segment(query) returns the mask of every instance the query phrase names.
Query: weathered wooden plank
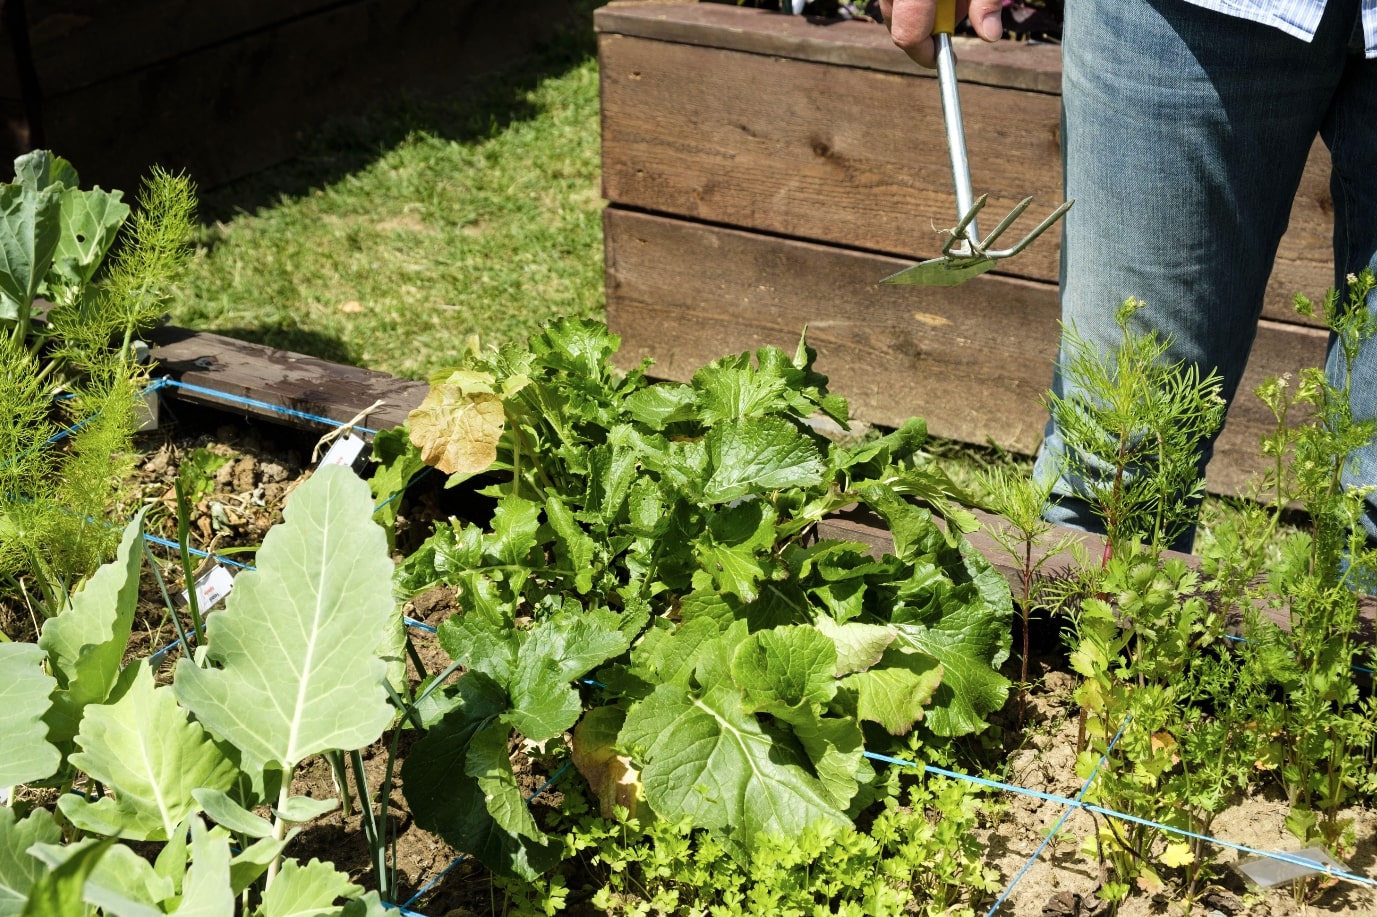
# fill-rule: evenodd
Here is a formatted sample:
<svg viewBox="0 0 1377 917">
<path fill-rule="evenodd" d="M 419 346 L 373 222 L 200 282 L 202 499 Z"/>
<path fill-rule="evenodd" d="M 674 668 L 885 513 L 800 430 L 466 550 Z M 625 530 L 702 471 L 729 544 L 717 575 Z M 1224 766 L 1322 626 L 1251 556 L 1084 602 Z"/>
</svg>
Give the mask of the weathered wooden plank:
<svg viewBox="0 0 1377 917">
<path fill-rule="evenodd" d="M 880 25 L 851 22 L 825 26 L 764 11 L 701 2 L 684 5 L 612 5 L 599 12 L 604 196 L 611 202 L 639 209 L 915 259 L 935 257 L 956 214 L 936 82 L 893 47 Z M 1005 72 L 1025 65 L 1038 76 L 1036 92 L 1008 74 L 962 85 L 962 101 L 975 190 L 990 195 L 985 229 L 1028 194 L 1036 201 L 1009 237 L 1029 228 L 1062 199 L 1059 146 L 1059 98 L 1041 75 L 1061 72 L 1058 49 L 1005 42 L 991 48 L 979 42 L 962 46 L 963 60 L 999 54 Z M 1297 291 L 1317 296 L 1333 283 L 1327 153 L 1317 140 L 1268 292 L 1265 315 L 1281 321 L 1297 321 L 1290 302 Z M 1054 231 L 1002 266 L 999 273 L 1051 282 L 1056 280 L 1059 240 Z"/>
<path fill-rule="evenodd" d="M 151 332 L 152 354 L 158 374 L 205 391 L 176 387 L 167 391 L 180 401 L 205 404 L 265 419 L 281 425 L 322 428 L 347 422 L 379 400 L 385 402 L 358 424 L 373 430 L 392 428 L 404 422 L 409 411 L 419 404 L 428 390 L 428 384 L 208 333 L 169 326 Z M 329 419 L 335 424 L 316 423 L 272 408 L 278 408 Z M 246 403 L 245 399 L 263 404 Z"/>
<path fill-rule="evenodd" d="M 851 403 L 854 415 L 867 422 L 894 427 L 911 416 L 923 416 L 934 435 L 961 441 L 994 444 L 1029 455 L 1040 441 L 1046 413 L 1040 401 L 1049 384 L 1058 333 L 1058 306 L 1054 286 L 987 274 L 956 288 L 881 286 L 877 281 L 905 263 L 892 257 L 612 208 L 604 212 L 609 326 L 623 338 L 622 358 L 629 364 L 648 356 L 655 359 L 654 375 L 685 381 L 699 365 L 722 355 L 770 344 L 792 349 L 806 325 L 809 343 L 819 352 L 817 367 Z M 1257 443 L 1270 426 L 1270 417 L 1256 398 L 1240 397 L 1235 403 L 1208 473 L 1212 491 L 1237 494 L 1263 465 Z M 1261 328 L 1244 384 L 1248 392 L 1268 376 L 1321 364 L 1327 337 L 1318 329 L 1265 321 Z"/>
<path fill-rule="evenodd" d="M 957 220 L 938 97 L 933 80 L 915 76 L 604 34 L 600 40 L 603 127 L 602 142 L 604 197 L 615 203 L 701 220 L 917 258 L 936 257 L 944 240 L 941 230 Z M 963 92 L 963 106 L 971 113 L 967 138 L 976 189 L 989 195 L 988 212 L 1004 214 L 1027 194 L 1036 195 L 1041 211 L 1060 203 L 1057 96 L 972 85 Z M 1029 278 L 1053 279 L 1060 245 L 1054 232 L 1039 240 L 1009 269 Z M 1036 224 L 1029 216 L 1011 232 Z"/>
<path fill-rule="evenodd" d="M 934 79 L 934 72 L 922 69 L 895 47 L 882 25 L 870 22 L 833 20 L 827 21 L 717 3 L 651 4 L 615 1 L 595 11 L 595 27 L 599 33 L 702 46 L 823 63 L 831 63 Z M 961 81 L 1059 94 L 1061 77 L 1060 52 L 1056 46 L 1008 43 L 990 44 L 958 36 L 953 43 L 958 52 L 958 77 Z"/>
</svg>

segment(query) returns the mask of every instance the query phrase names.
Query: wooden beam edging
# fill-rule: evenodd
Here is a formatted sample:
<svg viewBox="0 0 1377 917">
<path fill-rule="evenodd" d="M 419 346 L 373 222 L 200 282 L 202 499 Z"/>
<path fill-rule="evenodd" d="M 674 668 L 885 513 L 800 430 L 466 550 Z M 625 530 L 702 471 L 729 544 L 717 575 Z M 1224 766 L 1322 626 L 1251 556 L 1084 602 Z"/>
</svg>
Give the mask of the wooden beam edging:
<svg viewBox="0 0 1377 917">
<path fill-rule="evenodd" d="M 813 62 L 840 64 L 879 71 L 935 78 L 936 72 L 919 67 L 895 46 L 882 25 L 872 22 L 786 15 L 772 11 L 714 2 L 684 3 L 639 3 L 634 0 L 616 0 L 594 11 L 595 30 L 601 35 L 617 35 L 720 48 Z M 956 37 L 958 79 L 966 82 L 1059 95 L 1061 86 L 1061 50 L 1057 45 L 1005 40 L 992 45 L 975 38 Z"/>
<path fill-rule="evenodd" d="M 878 555 L 894 552 L 892 538 L 877 515 L 863 508 L 854 508 L 837 514 L 818 524 L 817 533 L 821 539 L 849 541 L 865 544 Z M 970 545 L 979 552 L 1004 576 L 1015 596 L 1022 590 L 1021 570 L 1000 544 L 987 531 L 1000 524 L 1000 517 L 980 510 L 971 509 L 979 524 L 978 530 L 965 536 Z M 1086 556 L 1099 557 L 1105 548 L 1102 536 L 1057 526 L 1040 540 L 1041 545 L 1055 544 L 1069 534 L 1077 539 Z M 1074 547 L 1049 556 L 1043 547 L 1035 561 L 1041 565 L 1044 576 L 1054 577 L 1070 573 L 1079 561 Z M 1377 641 L 1377 597 L 1363 595 L 1359 597 L 1361 638 L 1370 643 Z M 1279 609 L 1260 607 L 1261 611 L 1284 631 L 1291 630 L 1287 613 Z M 1163 558 L 1184 560 L 1191 568 L 1199 568 L 1199 556 L 1167 550 Z"/>
<path fill-rule="evenodd" d="M 148 334 L 156 374 L 193 388 L 175 388 L 170 391 L 181 402 L 205 404 L 286 425 L 322 429 L 346 423 L 379 401 L 384 403 L 358 423 L 372 430 L 388 429 L 404 423 L 409 412 L 421 402 L 429 388 L 428 384 L 213 334 L 166 325 Z"/>
<path fill-rule="evenodd" d="M 365 425 L 376 430 L 400 425 L 428 392 L 428 384 L 208 333 L 166 325 L 149 334 L 157 374 L 194 388 L 174 388 L 171 393 L 180 401 L 225 409 L 285 426 L 323 427 L 331 424 L 306 419 L 303 414 L 344 423 L 380 399 L 386 404 L 368 415 Z M 820 538 L 863 543 L 878 553 L 893 552 L 893 540 L 876 514 L 858 509 L 840 512 L 817 526 Z M 987 530 L 999 523 L 999 516 L 972 509 L 981 527 L 965 537 L 1006 579 L 1016 594 L 1021 587 L 1019 570 Z M 1104 547 L 1102 537 L 1059 528 L 1045 537 L 1044 544 L 1053 543 L 1068 533 L 1078 536 L 1088 556 L 1098 556 Z M 1069 549 L 1040 563 L 1051 576 L 1069 571 L 1078 560 Z M 1363 635 L 1370 641 L 1374 639 L 1377 598 L 1362 598 Z M 1284 613 L 1268 608 L 1269 617 L 1285 629 L 1289 626 Z M 1200 561 L 1194 555 L 1166 552 L 1196 566 Z"/>
</svg>

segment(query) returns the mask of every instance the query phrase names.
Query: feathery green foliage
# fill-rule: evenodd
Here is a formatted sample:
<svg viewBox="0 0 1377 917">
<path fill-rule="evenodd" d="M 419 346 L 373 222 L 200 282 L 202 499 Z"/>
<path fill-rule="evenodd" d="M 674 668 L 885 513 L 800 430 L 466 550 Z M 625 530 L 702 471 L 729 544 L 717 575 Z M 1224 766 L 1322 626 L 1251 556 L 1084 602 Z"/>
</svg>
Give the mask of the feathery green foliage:
<svg viewBox="0 0 1377 917">
<path fill-rule="evenodd" d="M 130 211 L 117 192 L 79 189 L 76 171 L 61 158 L 40 150 L 16 161 L 16 182 L 0 187 L 4 195 L 49 203 L 33 208 L 36 222 L 0 225 L 0 249 L 34 253 L 27 259 L 7 257 L 9 271 L 24 270 L 26 279 L 9 274 L 0 283 L 10 320 L 0 351 L 0 592 L 28 596 L 31 609 L 52 615 L 63 606 L 66 594 L 110 555 L 131 502 L 132 439 L 140 423 L 138 394 L 148 379 L 131 346 L 136 334 L 158 322 L 186 265 L 195 206 L 192 185 L 186 178 L 155 170 L 143 187 L 137 212 L 112 260 L 105 257 Z M 30 293 L 50 297 L 52 311 L 41 321 Z M 37 248 L 31 239 L 50 240 Z"/>
<path fill-rule="evenodd" d="M 1202 374 L 1198 367 L 1164 360 L 1171 343 L 1154 333 L 1134 334 L 1129 324 L 1142 303 L 1129 298 L 1115 315 L 1123 336 L 1119 348 L 1105 353 L 1068 327 L 1067 360 L 1061 371 L 1067 379 L 1076 379 L 1077 393 L 1067 397 L 1050 396 L 1048 407 L 1057 422 L 1086 498 L 1104 520 L 1109 550 L 1122 550 L 1135 536 L 1163 549 L 1194 523 L 1204 490 L 1201 462 L 1201 443 L 1221 426 L 1225 409 L 1217 373 Z"/>
</svg>

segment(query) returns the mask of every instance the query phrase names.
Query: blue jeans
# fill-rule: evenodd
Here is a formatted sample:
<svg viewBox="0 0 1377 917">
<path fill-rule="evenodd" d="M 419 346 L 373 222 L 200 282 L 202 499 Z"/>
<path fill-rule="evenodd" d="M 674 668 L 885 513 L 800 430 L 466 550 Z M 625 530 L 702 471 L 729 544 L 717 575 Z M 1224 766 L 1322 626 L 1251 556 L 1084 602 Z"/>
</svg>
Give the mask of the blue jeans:
<svg viewBox="0 0 1377 917">
<path fill-rule="evenodd" d="M 1265 287 L 1313 139 L 1321 135 L 1331 152 L 1336 284 L 1342 291 L 1346 275 L 1377 264 L 1377 61 L 1364 60 L 1358 24 L 1359 0 L 1331 0 L 1316 39 L 1309 44 L 1272 28 L 1199 8 L 1180 0 L 1067 0 L 1063 52 L 1063 149 L 1066 195 L 1076 200 L 1062 228 L 1061 299 L 1063 324 L 1107 353 L 1118 344 L 1115 310 L 1129 296 L 1147 303 L 1134 317 L 1137 330 L 1153 330 L 1174 341 L 1169 357 L 1219 371 L 1227 402 L 1236 395 L 1262 309 Z M 1103 532 L 1102 524 L 1081 497 L 1089 493 L 1076 465 L 1062 463 L 1062 436 L 1050 421 L 1034 472 L 1044 481 L 1062 468 L 1046 518 L 1064 525 Z M 1356 420 L 1377 417 L 1377 345 L 1375 340 L 1358 359 L 1351 401 Z M 1376 442 L 1352 456 L 1347 484 L 1377 483 Z M 1368 539 L 1377 539 L 1377 505 L 1368 502 Z M 1052 391 L 1063 398 L 1076 394 L 1057 371 Z M 1343 363 L 1331 342 L 1330 377 Z M 1172 547 L 1188 550 L 1194 532 L 1189 532 Z M 1210 442 L 1199 459 L 1202 471 L 1213 449 Z M 1324 291 L 1299 291 L 1318 299 Z M 1377 295 L 1365 304 L 1377 310 Z"/>
</svg>

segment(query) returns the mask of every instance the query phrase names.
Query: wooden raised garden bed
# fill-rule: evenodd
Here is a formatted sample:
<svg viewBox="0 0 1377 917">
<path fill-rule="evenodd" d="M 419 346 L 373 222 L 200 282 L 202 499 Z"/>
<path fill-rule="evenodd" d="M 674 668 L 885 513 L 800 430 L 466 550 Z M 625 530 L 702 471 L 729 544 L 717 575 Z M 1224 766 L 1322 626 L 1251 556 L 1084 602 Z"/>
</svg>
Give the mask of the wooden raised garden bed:
<svg viewBox="0 0 1377 917">
<path fill-rule="evenodd" d="M 614 2 L 598 10 L 608 323 L 623 339 L 623 358 L 656 357 L 656 374 L 679 380 L 710 358 L 768 343 L 792 348 L 805 324 L 821 370 L 862 420 L 887 426 L 921 415 L 935 435 L 1030 453 L 1041 438 L 1058 326 L 1056 233 L 1050 233 L 1003 269 L 954 288 L 885 287 L 880 278 L 940 251 L 940 228 L 954 223 L 955 208 L 935 76 L 908 61 L 879 24 L 851 21 L 820 23 L 767 11 L 712 3 L 652 4 Z M 1037 196 L 1027 218 L 1039 218 L 1061 200 L 1058 144 L 1060 48 L 957 39 L 962 97 L 976 192 L 990 192 L 989 212 L 1005 213 L 1027 193 Z M 1326 333 L 1297 319 L 1289 305 L 1296 292 L 1319 297 L 1332 282 L 1327 158 L 1317 145 L 1293 208 L 1244 388 L 1250 391 L 1267 377 L 1322 363 Z M 1238 399 L 1208 472 L 1212 491 L 1237 493 L 1261 463 L 1258 441 L 1271 419 L 1256 398 Z"/>
</svg>

